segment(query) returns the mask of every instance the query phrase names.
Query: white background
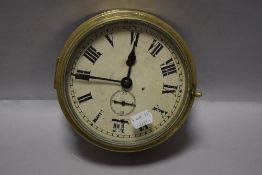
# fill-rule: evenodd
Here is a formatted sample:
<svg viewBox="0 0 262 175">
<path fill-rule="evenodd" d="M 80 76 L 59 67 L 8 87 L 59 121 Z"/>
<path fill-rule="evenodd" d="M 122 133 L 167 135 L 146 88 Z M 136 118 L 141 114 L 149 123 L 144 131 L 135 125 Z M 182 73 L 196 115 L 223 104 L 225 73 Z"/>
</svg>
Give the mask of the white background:
<svg viewBox="0 0 262 175">
<path fill-rule="evenodd" d="M 138 174 L 145 175 L 149 174 L 210 175 L 219 175 L 223 174 L 242 175 L 250 174 L 262 175 L 262 136 L 261 132 L 262 118 L 262 68 L 261 48 L 262 32 L 262 1 L 256 0 L 245 1 L 241 0 L 164 0 L 160 1 L 142 0 L 109 0 L 105 1 L 85 0 L 72 1 L 68 0 L 22 0 L 18 1 L 10 0 L 1 0 L 0 11 L 0 19 L 1 23 L 0 32 L 0 166 L 0 175 L 56 174 L 60 175 L 85 174 L 131 175 Z M 160 17 L 172 25 L 182 36 L 191 50 L 196 63 L 198 75 L 198 89 L 203 90 L 204 96 L 195 103 L 189 119 L 177 134 L 160 146 L 148 151 L 131 154 L 112 153 L 98 149 L 74 134 L 64 117 L 57 102 L 53 84 L 55 60 L 68 36 L 75 28 L 91 16 L 101 11 L 120 7 L 145 10 Z"/>
</svg>

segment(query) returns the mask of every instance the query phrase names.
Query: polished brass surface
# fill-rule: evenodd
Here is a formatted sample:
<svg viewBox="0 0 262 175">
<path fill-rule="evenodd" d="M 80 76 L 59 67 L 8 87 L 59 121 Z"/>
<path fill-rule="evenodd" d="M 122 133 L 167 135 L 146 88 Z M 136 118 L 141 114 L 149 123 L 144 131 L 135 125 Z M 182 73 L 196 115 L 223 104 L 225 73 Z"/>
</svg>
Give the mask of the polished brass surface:
<svg viewBox="0 0 262 175">
<path fill-rule="evenodd" d="M 202 96 L 202 92 L 196 91 L 192 92 L 193 96 L 196 97 L 201 97 Z"/>
</svg>

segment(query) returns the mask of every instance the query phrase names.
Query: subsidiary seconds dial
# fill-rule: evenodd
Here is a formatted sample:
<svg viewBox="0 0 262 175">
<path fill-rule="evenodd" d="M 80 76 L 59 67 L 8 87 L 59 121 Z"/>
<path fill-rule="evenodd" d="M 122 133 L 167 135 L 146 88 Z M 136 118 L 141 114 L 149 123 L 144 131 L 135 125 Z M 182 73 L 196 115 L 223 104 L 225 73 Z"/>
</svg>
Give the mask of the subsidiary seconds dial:
<svg viewBox="0 0 262 175">
<path fill-rule="evenodd" d="M 129 114 L 132 113 L 136 106 L 136 102 L 135 97 L 132 93 L 125 90 L 119 90 L 116 92 L 111 96 L 110 103 L 111 108 L 114 113 L 120 116 L 124 116 Z"/>
</svg>

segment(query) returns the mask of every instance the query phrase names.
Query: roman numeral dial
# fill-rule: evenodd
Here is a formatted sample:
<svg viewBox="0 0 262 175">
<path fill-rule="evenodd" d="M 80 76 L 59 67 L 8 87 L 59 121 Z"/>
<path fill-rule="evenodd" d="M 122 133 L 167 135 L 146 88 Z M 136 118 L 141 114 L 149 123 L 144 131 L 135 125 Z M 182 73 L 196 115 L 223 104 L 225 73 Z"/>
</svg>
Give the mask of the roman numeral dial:
<svg viewBox="0 0 262 175">
<path fill-rule="evenodd" d="M 173 46 L 169 45 L 169 40 L 164 38 L 165 36 L 159 33 L 153 28 L 148 28 L 147 24 L 135 25 L 121 24 L 111 27 L 110 23 L 100 30 L 93 32 L 79 43 L 79 46 L 72 55 L 72 60 L 68 61 L 68 67 L 65 74 L 65 78 L 68 84 L 66 89 L 68 102 L 73 105 L 69 109 L 76 114 L 76 120 L 84 126 L 86 130 L 99 139 L 103 139 L 108 143 L 141 143 L 145 140 L 155 137 L 155 134 L 163 133 L 163 128 L 171 126 L 169 122 L 174 119 L 173 114 L 180 110 L 183 98 L 186 94 L 185 75 L 186 70 L 176 50 L 172 50 Z M 143 124 L 135 125 L 131 117 L 139 116 L 145 112 L 149 112 L 146 119 L 139 121 Z M 126 85 L 130 82 L 131 86 Z M 151 114 L 153 119 L 151 123 Z M 128 19 L 124 22 L 128 23 Z"/>
<path fill-rule="evenodd" d="M 95 64 L 95 62 L 99 59 L 102 54 L 103 53 L 101 53 L 94 48 L 95 47 L 89 46 L 84 53 L 84 55 L 88 60 L 94 64 Z"/>
<path fill-rule="evenodd" d="M 130 123 L 126 120 L 122 119 L 112 119 L 113 125 L 112 131 L 114 132 L 123 133 L 124 133 L 125 129 L 125 124 L 126 124 Z"/>
<path fill-rule="evenodd" d="M 131 43 L 129 44 L 136 46 L 138 45 L 138 42 L 140 33 L 136 32 L 131 32 Z"/>
<path fill-rule="evenodd" d="M 108 34 L 106 35 L 105 36 L 105 37 L 112 47 L 114 47 L 113 36 L 113 34 Z"/>
<path fill-rule="evenodd" d="M 103 110 L 99 110 L 99 111 L 96 115 L 94 119 L 92 120 L 95 124 L 98 120 L 99 119 L 100 119 L 104 112 Z"/>
<path fill-rule="evenodd" d="M 88 93 L 88 94 L 81 96 L 77 98 L 80 104 L 81 103 L 82 103 L 90 100 L 94 98 L 92 97 L 91 93 Z"/>
<path fill-rule="evenodd" d="M 157 112 L 163 117 L 169 113 L 158 106 L 160 105 L 157 105 L 153 107 L 153 110 Z"/>
<path fill-rule="evenodd" d="M 162 94 L 171 94 L 169 93 L 174 94 L 175 93 L 178 87 L 178 86 L 171 85 L 163 84 L 163 87 Z"/>
<path fill-rule="evenodd" d="M 162 74 L 164 77 L 171 74 L 177 73 L 177 70 L 174 62 L 172 58 L 170 58 L 170 59 L 161 64 L 160 66 L 162 73 Z"/>
<path fill-rule="evenodd" d="M 163 49 L 163 45 L 160 43 L 155 39 L 154 39 L 150 46 L 148 50 L 153 57 L 156 57 L 161 50 Z"/>
<path fill-rule="evenodd" d="M 75 75 L 75 79 L 85 80 L 89 80 L 90 76 L 90 71 L 77 70 L 77 73 L 73 75 Z"/>
</svg>

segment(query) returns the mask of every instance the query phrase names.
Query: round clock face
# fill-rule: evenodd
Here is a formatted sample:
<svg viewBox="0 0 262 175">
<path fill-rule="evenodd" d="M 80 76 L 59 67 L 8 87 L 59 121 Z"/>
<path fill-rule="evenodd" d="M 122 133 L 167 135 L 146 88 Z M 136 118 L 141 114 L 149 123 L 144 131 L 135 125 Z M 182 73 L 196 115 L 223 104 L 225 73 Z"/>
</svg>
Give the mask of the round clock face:
<svg viewBox="0 0 262 175">
<path fill-rule="evenodd" d="M 97 145 L 108 149 L 122 151 L 129 151 L 145 149 L 154 145 L 175 130 L 185 118 L 183 114 L 191 98 L 190 94 L 192 86 L 190 83 L 191 74 L 189 64 L 178 45 L 177 41 L 169 37 L 165 32 L 154 25 L 138 19 L 123 19 L 108 22 L 98 26 L 94 29 L 86 32 L 76 46 L 72 50 L 72 54 L 68 57 L 67 61 L 64 65 L 62 86 L 63 86 L 64 97 L 70 120 L 80 134 Z"/>
</svg>

